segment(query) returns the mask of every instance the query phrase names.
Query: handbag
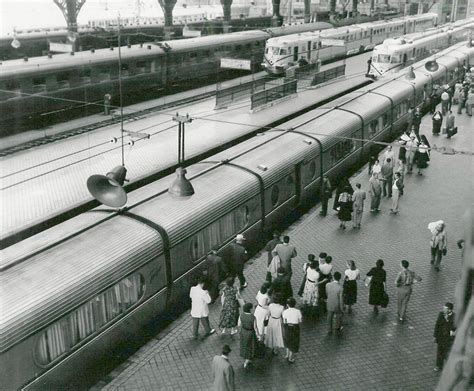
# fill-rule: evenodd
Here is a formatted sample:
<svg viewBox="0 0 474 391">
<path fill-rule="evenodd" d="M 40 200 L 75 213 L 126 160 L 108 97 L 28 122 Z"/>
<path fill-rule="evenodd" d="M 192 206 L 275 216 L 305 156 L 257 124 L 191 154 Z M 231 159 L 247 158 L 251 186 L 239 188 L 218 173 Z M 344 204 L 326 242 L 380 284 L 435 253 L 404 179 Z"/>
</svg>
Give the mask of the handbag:
<svg viewBox="0 0 474 391">
<path fill-rule="evenodd" d="M 386 308 L 388 306 L 389 302 L 389 298 L 388 294 L 384 291 L 382 296 L 381 305 L 382 308 Z"/>
<path fill-rule="evenodd" d="M 455 136 L 453 135 L 457 134 L 457 127 L 454 127 L 447 130 L 447 136 L 450 137 Z"/>
<path fill-rule="evenodd" d="M 372 276 L 368 276 L 367 278 L 366 276 L 365 282 L 365 286 L 368 287 L 370 286 L 372 278 Z"/>
<path fill-rule="evenodd" d="M 445 247 L 442 251 L 442 255 L 443 253 L 444 257 L 447 253 L 447 249 Z"/>
</svg>

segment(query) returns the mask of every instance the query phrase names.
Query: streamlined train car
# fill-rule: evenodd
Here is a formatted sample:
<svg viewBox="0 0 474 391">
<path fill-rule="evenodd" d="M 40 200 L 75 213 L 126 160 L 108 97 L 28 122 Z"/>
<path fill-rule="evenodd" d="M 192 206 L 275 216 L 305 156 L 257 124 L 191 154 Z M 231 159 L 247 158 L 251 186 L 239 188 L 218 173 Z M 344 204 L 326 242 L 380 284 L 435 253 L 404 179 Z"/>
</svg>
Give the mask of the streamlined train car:
<svg viewBox="0 0 474 391">
<path fill-rule="evenodd" d="M 421 34 L 420 33 L 408 35 L 403 37 L 386 39 L 382 44 L 375 47 L 373 52 L 370 74 L 374 77 L 379 77 L 387 73 L 398 71 L 410 64 L 466 38 L 469 32 L 474 26 L 474 19 L 471 19 L 458 26 L 433 30 L 429 30 Z"/>
<path fill-rule="evenodd" d="M 114 104 L 119 102 L 118 48 L 88 51 L 6 61 L 0 64 L 0 104 L 2 136 L 20 131 L 28 126 L 46 124 L 55 116 L 71 117 L 83 113 L 85 108 L 99 110 L 94 104 L 102 104 L 105 93 L 112 94 Z M 172 89 L 174 84 L 202 79 L 208 77 L 215 81 L 217 74 L 231 72 L 220 67 L 220 59 L 226 57 L 251 60 L 254 65 L 261 63 L 265 41 L 270 36 L 276 36 L 312 28 L 323 29 L 331 27 L 329 23 L 311 23 L 311 24 L 242 32 L 138 45 L 128 45 L 121 48 L 122 64 L 121 76 L 124 104 L 154 98 L 164 88 Z"/>
<path fill-rule="evenodd" d="M 463 65 L 474 66 L 474 48 L 459 44 L 441 54 L 435 66 L 425 67 L 425 61 L 415 65 L 414 73 L 402 74 L 380 81 L 303 115 L 220 153 L 206 161 L 188 167 L 188 176 L 195 190 L 193 197 L 176 200 L 166 191 L 173 178 L 167 177 L 128 194 L 128 205 L 119 211 L 101 207 L 76 217 L 2 251 L 0 261 L 0 294 L 4 310 L 0 322 L 0 378 L 5 389 L 59 389 L 89 386 L 94 379 L 87 376 L 141 336 L 146 325 L 159 322 L 171 313 L 184 310 L 190 287 L 197 276 L 207 268 L 206 256 L 211 248 L 224 249 L 239 232 L 245 234 L 250 244 L 281 221 L 296 208 L 314 200 L 323 174 L 337 176 L 368 155 L 372 142 L 393 139 L 406 127 L 409 106 L 423 106 L 425 90 L 440 84 L 454 83 Z"/>
<path fill-rule="evenodd" d="M 314 64 L 319 61 L 326 61 L 371 49 L 385 39 L 407 33 L 423 30 L 437 25 L 437 14 L 423 14 L 410 17 L 394 19 L 387 21 L 379 21 L 344 27 L 317 32 L 289 35 L 282 37 L 269 39 L 266 44 L 263 66 L 270 74 L 281 74 L 289 67 L 298 64 Z"/>
</svg>

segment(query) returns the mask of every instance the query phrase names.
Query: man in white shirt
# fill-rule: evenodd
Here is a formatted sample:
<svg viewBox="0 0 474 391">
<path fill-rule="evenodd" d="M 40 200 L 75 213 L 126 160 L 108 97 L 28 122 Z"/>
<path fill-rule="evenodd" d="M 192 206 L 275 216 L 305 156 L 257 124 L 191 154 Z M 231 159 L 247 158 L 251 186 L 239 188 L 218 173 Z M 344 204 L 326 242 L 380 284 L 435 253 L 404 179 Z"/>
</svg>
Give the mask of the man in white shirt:
<svg viewBox="0 0 474 391">
<path fill-rule="evenodd" d="M 392 147 L 393 146 L 389 145 L 384 153 L 382 157 L 382 164 L 388 163 L 387 162 L 387 160 L 390 159 L 390 163 L 392 167 L 393 168 L 395 161 L 395 155 L 392 149 Z"/>
<path fill-rule="evenodd" d="M 204 284 L 204 280 L 201 278 L 196 286 L 191 287 L 190 291 L 191 305 L 191 316 L 193 319 L 193 335 L 194 339 L 198 339 L 199 333 L 198 335 L 199 321 L 200 321 L 206 332 L 204 338 L 210 335 L 215 333 L 215 329 L 211 329 L 208 317 L 209 311 L 208 304 L 211 303 L 211 298 L 208 291 L 203 289 Z"/>
</svg>

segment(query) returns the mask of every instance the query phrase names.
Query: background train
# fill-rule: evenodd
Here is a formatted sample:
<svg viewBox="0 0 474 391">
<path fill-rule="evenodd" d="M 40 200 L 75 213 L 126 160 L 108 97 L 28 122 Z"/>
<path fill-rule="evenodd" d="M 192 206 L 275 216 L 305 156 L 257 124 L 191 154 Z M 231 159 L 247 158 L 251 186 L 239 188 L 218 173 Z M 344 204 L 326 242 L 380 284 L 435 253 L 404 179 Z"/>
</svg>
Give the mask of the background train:
<svg viewBox="0 0 474 391">
<path fill-rule="evenodd" d="M 20 60 L 5 61 L 0 66 L 0 125 L 3 129 L 2 136 L 24 130 L 48 125 L 56 121 L 99 111 L 102 107 L 87 105 L 92 102 L 101 104 L 106 93 L 111 94 L 115 105 L 119 104 L 118 50 L 101 49 L 72 54 L 63 54 Z M 322 22 L 235 33 L 137 45 L 129 45 L 122 49 L 122 94 L 124 104 L 155 98 L 160 94 L 175 91 L 179 85 L 189 89 L 191 83 L 202 83 L 219 81 L 228 76 L 235 76 L 242 73 L 220 68 L 220 58 L 227 57 L 250 60 L 255 71 L 262 62 L 265 42 L 268 38 L 310 31 L 329 29 L 332 25 Z M 410 31 L 420 26 L 432 25 L 436 24 L 436 15 L 428 14 L 411 17 L 394 22 Z M 387 22 L 381 22 L 378 29 L 370 28 L 382 40 Z"/>
<path fill-rule="evenodd" d="M 412 34 L 398 38 L 386 39 L 383 44 L 375 46 L 372 56 L 372 62 L 369 74 L 375 77 L 379 77 L 388 72 L 395 72 L 419 60 L 445 48 L 455 43 L 466 39 L 472 29 L 474 29 L 474 18 L 464 20 L 464 23 L 458 23 L 457 26 L 453 25 L 420 33 Z"/>
<path fill-rule="evenodd" d="M 239 232 L 245 234 L 251 245 L 295 210 L 313 201 L 317 195 L 323 173 L 333 178 L 344 173 L 367 156 L 375 141 L 394 140 L 406 126 L 410 106 L 423 107 L 425 95 L 442 85 L 454 83 L 463 73 L 463 65 L 474 66 L 474 48 L 459 44 L 437 57 L 438 68 L 425 69 L 425 62 L 415 65 L 415 79 L 408 79 L 403 75 L 376 82 L 280 126 L 278 130 L 271 130 L 186 169 L 196 192 L 191 198 L 177 200 L 166 191 L 173 178 L 167 177 L 130 193 L 128 206 L 118 212 L 102 207 L 83 214 L 2 251 L 0 263 L 0 295 L 4 305 L 1 327 L 0 374 L 3 389 L 58 389 L 84 387 L 95 380 L 86 376 L 106 363 L 146 333 L 148 324 L 158 324 L 171 313 L 185 309 L 190 285 L 207 268 L 206 255 L 211 248 L 224 249 Z"/>
<path fill-rule="evenodd" d="M 398 18 L 387 21 L 381 21 L 342 27 L 325 31 L 296 34 L 273 38 L 269 39 L 266 44 L 263 66 L 270 74 L 281 74 L 289 67 L 299 64 L 314 64 L 319 60 L 326 61 L 371 49 L 386 38 L 424 30 L 437 26 L 437 14 L 429 13 L 403 18 Z M 336 46 L 337 40 L 343 46 Z"/>
</svg>

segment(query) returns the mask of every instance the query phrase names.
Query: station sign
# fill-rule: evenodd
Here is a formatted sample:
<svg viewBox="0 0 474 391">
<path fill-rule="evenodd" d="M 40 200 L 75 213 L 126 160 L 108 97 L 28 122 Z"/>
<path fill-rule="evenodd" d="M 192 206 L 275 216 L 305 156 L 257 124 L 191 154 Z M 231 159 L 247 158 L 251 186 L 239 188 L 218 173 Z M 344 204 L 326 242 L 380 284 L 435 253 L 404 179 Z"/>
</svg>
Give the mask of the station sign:
<svg viewBox="0 0 474 391">
<path fill-rule="evenodd" d="M 327 46 L 345 46 L 345 42 L 344 40 L 332 39 L 322 39 L 321 41 L 322 45 Z"/>
<path fill-rule="evenodd" d="M 73 51 L 73 45 L 71 44 L 58 43 L 50 42 L 50 45 L 49 50 L 52 52 L 57 52 L 68 53 Z"/>
<path fill-rule="evenodd" d="M 220 63 L 221 68 L 227 68 L 245 70 L 251 70 L 251 60 L 235 59 L 225 58 L 221 58 L 221 65 Z"/>
</svg>

